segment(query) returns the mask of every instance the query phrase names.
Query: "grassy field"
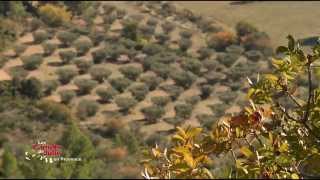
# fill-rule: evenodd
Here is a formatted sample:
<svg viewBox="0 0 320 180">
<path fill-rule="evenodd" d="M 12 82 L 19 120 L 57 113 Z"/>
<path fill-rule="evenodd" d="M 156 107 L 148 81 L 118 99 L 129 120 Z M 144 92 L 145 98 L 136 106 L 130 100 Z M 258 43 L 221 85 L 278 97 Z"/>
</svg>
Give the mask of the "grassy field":
<svg viewBox="0 0 320 180">
<path fill-rule="evenodd" d="M 241 5 L 230 5 L 230 1 L 209 2 L 197 1 L 181 2 L 174 2 L 182 8 L 187 8 L 193 11 L 201 14 L 210 16 L 230 26 L 234 26 L 239 20 L 244 20 L 254 24 L 260 29 L 267 32 L 271 37 L 274 46 L 285 43 L 287 34 L 291 34 L 297 38 L 302 38 L 320 35 L 320 24 L 318 21 L 320 14 L 319 7 L 320 9 L 320 2 L 313 1 L 305 2 L 269 2 L 265 1 L 261 2 L 257 2 Z"/>
</svg>

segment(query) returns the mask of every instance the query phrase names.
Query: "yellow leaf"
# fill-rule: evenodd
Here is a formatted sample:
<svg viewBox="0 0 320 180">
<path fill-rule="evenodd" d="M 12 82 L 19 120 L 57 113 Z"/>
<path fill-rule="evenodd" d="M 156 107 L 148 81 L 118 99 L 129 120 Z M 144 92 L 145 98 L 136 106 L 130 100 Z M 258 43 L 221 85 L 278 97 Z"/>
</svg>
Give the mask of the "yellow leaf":
<svg viewBox="0 0 320 180">
<path fill-rule="evenodd" d="M 193 128 L 189 130 L 189 132 L 188 130 L 186 134 L 188 138 L 191 138 L 196 136 L 201 133 L 202 129 L 203 128 Z"/>
<path fill-rule="evenodd" d="M 272 82 L 274 82 L 278 81 L 278 77 L 272 74 L 265 74 L 264 77 L 268 80 Z"/>
<path fill-rule="evenodd" d="M 296 173 L 292 173 L 294 174 L 291 174 L 291 178 L 294 179 L 299 179 L 299 177 Z"/>
<path fill-rule="evenodd" d="M 181 140 L 179 141 L 185 142 L 186 140 L 181 136 L 177 134 L 172 137 L 172 138 L 176 140 Z"/>
<path fill-rule="evenodd" d="M 240 149 L 240 150 L 242 154 L 243 154 L 247 157 L 249 158 L 250 157 L 253 155 L 253 152 L 248 148 L 244 146 Z"/>
<path fill-rule="evenodd" d="M 284 143 L 280 146 L 279 151 L 282 152 L 287 152 L 289 148 L 288 149 L 288 144 L 286 143 Z"/>
<path fill-rule="evenodd" d="M 180 135 L 184 138 L 188 137 L 187 136 L 185 132 L 181 127 L 177 127 L 178 133 Z"/>
</svg>

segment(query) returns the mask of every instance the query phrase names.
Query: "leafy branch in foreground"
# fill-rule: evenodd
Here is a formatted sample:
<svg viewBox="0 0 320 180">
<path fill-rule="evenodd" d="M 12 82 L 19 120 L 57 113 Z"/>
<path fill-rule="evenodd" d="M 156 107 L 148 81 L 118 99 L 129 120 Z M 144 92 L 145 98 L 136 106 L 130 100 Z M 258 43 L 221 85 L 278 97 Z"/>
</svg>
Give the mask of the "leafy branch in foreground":
<svg viewBox="0 0 320 180">
<path fill-rule="evenodd" d="M 311 54 L 305 54 L 298 43 L 289 34 L 287 47 L 283 46 L 278 47 L 276 52 L 281 55 L 281 58 L 271 60 L 275 70 L 269 74 L 259 75 L 254 82 L 248 78 L 250 87 L 248 91 L 249 105 L 245 107 L 239 115 L 219 120 L 213 126 L 211 131 L 202 133 L 202 128 L 193 128 L 189 127 L 186 129 L 178 128 L 178 132 L 173 136 L 171 146 L 163 149 L 157 146 L 144 152 L 146 157 L 142 162 L 144 169 L 141 175 L 146 178 L 214 178 L 219 177 L 211 170 L 216 166 L 211 157 L 221 155 L 226 158 L 229 154 L 233 159 L 233 163 L 230 167 L 230 172 L 224 177 L 233 178 L 307 178 L 320 176 L 320 96 L 320 89 L 314 85 L 313 76 L 313 68 L 317 67 L 317 62 L 320 57 L 320 44 L 313 46 Z M 307 76 L 308 82 L 308 92 L 305 98 L 297 95 L 296 91 L 300 88 L 297 83 L 297 79 L 302 76 Z"/>
</svg>

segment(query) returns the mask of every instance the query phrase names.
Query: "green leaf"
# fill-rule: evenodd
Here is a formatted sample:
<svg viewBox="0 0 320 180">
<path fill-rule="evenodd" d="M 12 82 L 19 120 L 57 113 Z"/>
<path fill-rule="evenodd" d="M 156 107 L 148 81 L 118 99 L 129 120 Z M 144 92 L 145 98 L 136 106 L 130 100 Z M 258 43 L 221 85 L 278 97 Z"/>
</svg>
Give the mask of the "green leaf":
<svg viewBox="0 0 320 180">
<path fill-rule="evenodd" d="M 277 54 L 284 53 L 288 52 L 288 48 L 284 46 L 279 46 L 276 50 L 276 52 Z"/>
<path fill-rule="evenodd" d="M 289 51 L 293 51 L 294 50 L 295 42 L 294 38 L 290 35 L 288 35 L 287 38 L 289 40 L 288 43 L 288 47 Z"/>
</svg>

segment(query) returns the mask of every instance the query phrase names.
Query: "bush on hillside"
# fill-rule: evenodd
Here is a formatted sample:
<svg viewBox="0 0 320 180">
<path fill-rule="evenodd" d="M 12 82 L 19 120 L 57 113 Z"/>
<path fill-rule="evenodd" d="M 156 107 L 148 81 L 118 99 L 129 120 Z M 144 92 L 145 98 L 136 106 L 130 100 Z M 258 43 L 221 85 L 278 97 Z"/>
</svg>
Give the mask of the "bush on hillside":
<svg viewBox="0 0 320 180">
<path fill-rule="evenodd" d="M 78 56 L 82 56 L 86 54 L 90 49 L 91 48 L 93 47 L 92 41 L 89 39 L 78 39 L 74 41 L 74 45 L 76 50 L 77 50 L 77 54 Z"/>
<path fill-rule="evenodd" d="M 189 71 L 195 74 L 199 75 L 200 73 L 200 72 L 202 65 L 200 61 L 196 59 L 188 58 L 183 60 L 181 65 L 184 70 Z"/>
<path fill-rule="evenodd" d="M 219 62 L 227 67 L 231 67 L 234 63 L 240 56 L 239 54 L 229 53 L 219 53 L 217 56 L 217 61 L 219 61 Z"/>
<path fill-rule="evenodd" d="M 149 90 L 147 85 L 143 83 L 137 83 L 133 84 L 130 88 L 129 86 L 129 90 L 134 98 L 138 101 L 140 101 L 144 100 L 149 91 Z"/>
<path fill-rule="evenodd" d="M 179 40 L 178 43 L 179 47 L 182 52 L 186 52 L 192 45 L 192 41 L 191 40 L 186 38 L 183 38 Z"/>
<path fill-rule="evenodd" d="M 92 100 L 84 99 L 80 101 L 77 107 L 77 116 L 81 119 L 83 120 L 89 117 L 91 117 L 95 115 L 99 109 L 99 104 Z"/>
<path fill-rule="evenodd" d="M 125 114 L 127 114 L 132 107 L 134 107 L 137 103 L 137 102 L 134 98 L 130 97 L 118 96 L 120 97 L 116 97 L 115 102 L 120 109 L 120 111 L 124 113 Z"/>
<path fill-rule="evenodd" d="M 151 97 L 151 101 L 154 105 L 163 107 L 167 105 L 171 100 L 169 96 L 153 96 L 155 97 Z"/>
<path fill-rule="evenodd" d="M 141 75 L 139 79 L 140 79 L 140 81 L 145 83 L 148 87 L 150 91 L 152 91 L 156 89 L 159 84 L 163 81 L 163 79 L 159 77 L 154 74 L 143 74 L 145 75 Z"/>
<path fill-rule="evenodd" d="M 215 33 L 214 34 L 210 36 L 207 43 L 208 45 L 208 47 L 212 48 L 218 51 L 224 51 L 226 47 L 230 46 L 231 44 L 235 43 L 235 39 L 234 35 L 230 32 L 226 31 L 223 31 Z"/>
<path fill-rule="evenodd" d="M 15 56 L 17 57 L 23 53 L 24 53 L 27 48 L 27 46 L 23 44 L 19 44 L 14 46 Z"/>
<path fill-rule="evenodd" d="M 47 80 L 42 83 L 43 85 L 43 94 L 47 96 L 52 94 L 52 92 L 56 90 L 58 88 L 59 84 L 59 82 L 58 81 L 54 79 L 55 80 Z"/>
<path fill-rule="evenodd" d="M 167 41 L 168 42 L 170 40 L 170 36 L 168 34 L 162 33 L 157 33 L 156 35 L 155 33 L 155 38 L 160 45 L 165 45 Z"/>
<path fill-rule="evenodd" d="M 165 111 L 163 107 L 159 106 L 152 105 L 147 107 L 146 107 L 142 109 L 141 110 L 141 111 L 144 115 L 147 121 L 151 123 L 156 123 L 158 119 L 160 119 L 165 113 Z"/>
<path fill-rule="evenodd" d="M 73 50 L 63 50 L 65 51 L 61 51 L 60 50 L 59 55 L 63 64 L 68 64 L 75 58 L 77 53 Z"/>
<path fill-rule="evenodd" d="M 68 22 L 71 20 L 71 13 L 66 10 L 65 8 L 57 6 L 50 4 L 45 4 L 44 6 L 40 6 L 39 11 L 40 17 L 42 20 L 42 21 L 46 23 L 50 26 L 56 27 Z"/>
<path fill-rule="evenodd" d="M 119 68 L 119 71 L 127 78 L 131 80 L 135 81 L 138 77 L 143 71 L 144 70 L 140 67 L 130 65 L 128 66 L 124 66 Z"/>
<path fill-rule="evenodd" d="M 85 78 L 78 78 L 74 80 L 74 84 L 79 87 L 78 91 L 79 95 L 85 95 L 90 93 L 93 88 L 97 86 L 98 82 L 97 81 Z"/>
<path fill-rule="evenodd" d="M 249 23 L 244 21 L 241 21 L 237 23 L 235 28 L 237 33 L 237 36 L 240 37 L 245 36 L 252 33 L 258 32 L 257 28 L 253 26 L 253 25 Z"/>
<path fill-rule="evenodd" d="M 19 91 L 21 94 L 26 96 L 32 99 L 40 99 L 42 96 L 42 85 L 41 81 L 34 77 L 32 77 L 27 79 L 22 80 L 20 86 Z"/>
<path fill-rule="evenodd" d="M 100 48 L 96 50 L 95 50 L 91 53 L 93 58 L 93 62 L 96 64 L 99 64 L 103 62 L 106 58 L 106 50 L 104 48 Z"/>
<path fill-rule="evenodd" d="M 64 105 L 63 104 L 48 100 L 40 100 L 42 101 L 38 101 L 36 105 L 42 112 L 41 119 L 44 120 L 48 120 L 52 121 L 56 123 L 65 123 L 71 119 L 71 113 L 69 109 L 69 108 Z"/>
<path fill-rule="evenodd" d="M 196 76 L 192 73 L 188 71 L 175 71 L 171 73 L 171 77 L 175 82 L 175 84 L 182 87 L 186 89 L 190 87 L 196 79 Z"/>
<path fill-rule="evenodd" d="M 33 34 L 33 40 L 35 44 L 39 44 L 43 42 L 49 38 L 49 36 L 48 32 L 47 32 L 44 30 L 36 30 Z"/>
<path fill-rule="evenodd" d="M 121 93 L 125 91 L 125 90 L 132 82 L 132 81 L 124 77 L 116 77 L 118 78 L 113 78 L 109 79 L 109 82 L 112 86 L 114 88 Z"/>
<path fill-rule="evenodd" d="M 76 95 L 76 92 L 73 90 L 63 90 L 59 92 L 60 98 L 61 99 L 61 103 L 66 104 L 66 105 L 69 104 Z"/>
<path fill-rule="evenodd" d="M 67 31 L 60 31 L 57 33 L 57 37 L 58 39 L 61 43 L 63 47 L 69 47 L 79 36 L 78 34 Z"/>
<path fill-rule="evenodd" d="M 187 96 L 184 100 L 186 103 L 192 105 L 190 106 L 195 106 L 197 103 L 201 101 L 201 97 L 198 95 L 193 95 L 191 96 Z"/>
<path fill-rule="evenodd" d="M 183 103 L 180 103 L 176 104 L 174 108 L 176 115 L 177 118 L 186 119 L 190 118 L 192 113 L 192 109 L 193 109 L 191 104 Z"/>
<path fill-rule="evenodd" d="M 202 84 L 204 85 L 200 85 L 200 89 L 201 93 L 200 97 L 203 99 L 207 99 L 211 94 L 213 89 L 211 85 L 207 84 Z"/>
<path fill-rule="evenodd" d="M 152 64 L 151 62 L 150 70 L 154 72 L 162 78 L 165 79 L 167 79 L 169 75 L 170 71 L 170 66 L 167 64 L 166 64 L 159 62 L 153 62 Z"/>
<path fill-rule="evenodd" d="M 175 25 L 173 23 L 169 22 L 165 22 L 161 24 L 162 29 L 165 34 L 169 34 L 171 32 L 175 29 Z"/>
<path fill-rule="evenodd" d="M 38 68 L 42 63 L 43 62 L 43 58 L 41 54 L 31 54 L 33 55 L 25 56 L 21 57 L 21 59 L 23 63 L 23 67 L 27 70 L 34 70 Z"/>
<path fill-rule="evenodd" d="M 79 74 L 86 74 L 90 68 L 93 64 L 92 61 L 89 60 L 84 58 L 77 58 L 73 60 L 73 62 L 77 67 L 79 71 Z"/>
<path fill-rule="evenodd" d="M 180 95 L 184 90 L 182 87 L 174 85 L 164 85 L 160 87 L 160 89 L 166 92 L 170 97 L 172 101 L 175 101 Z"/>
<path fill-rule="evenodd" d="M 113 88 L 111 87 L 99 87 L 98 89 L 97 87 L 96 94 L 99 96 L 102 103 L 107 103 L 111 101 L 116 95 L 118 95 L 119 92 Z"/>
<path fill-rule="evenodd" d="M 92 78 L 100 83 L 101 83 L 106 79 L 112 74 L 112 71 L 107 68 L 103 64 L 103 66 L 98 65 L 100 66 L 95 66 L 91 67 L 89 71 Z"/>
<path fill-rule="evenodd" d="M 42 43 L 42 46 L 44 53 L 45 56 L 49 56 L 53 54 L 53 52 L 57 49 L 58 45 L 54 43 L 47 41 L 46 41 Z"/>
<path fill-rule="evenodd" d="M 58 76 L 59 81 L 63 84 L 68 84 L 77 74 L 78 76 L 78 72 L 77 68 L 76 68 L 72 66 L 64 66 L 66 67 L 62 67 L 56 70 L 56 73 Z"/>
<path fill-rule="evenodd" d="M 184 31 L 180 31 L 179 34 L 182 40 L 183 39 L 190 39 L 192 37 L 193 33 L 192 31 L 186 30 L 182 30 Z"/>
</svg>

